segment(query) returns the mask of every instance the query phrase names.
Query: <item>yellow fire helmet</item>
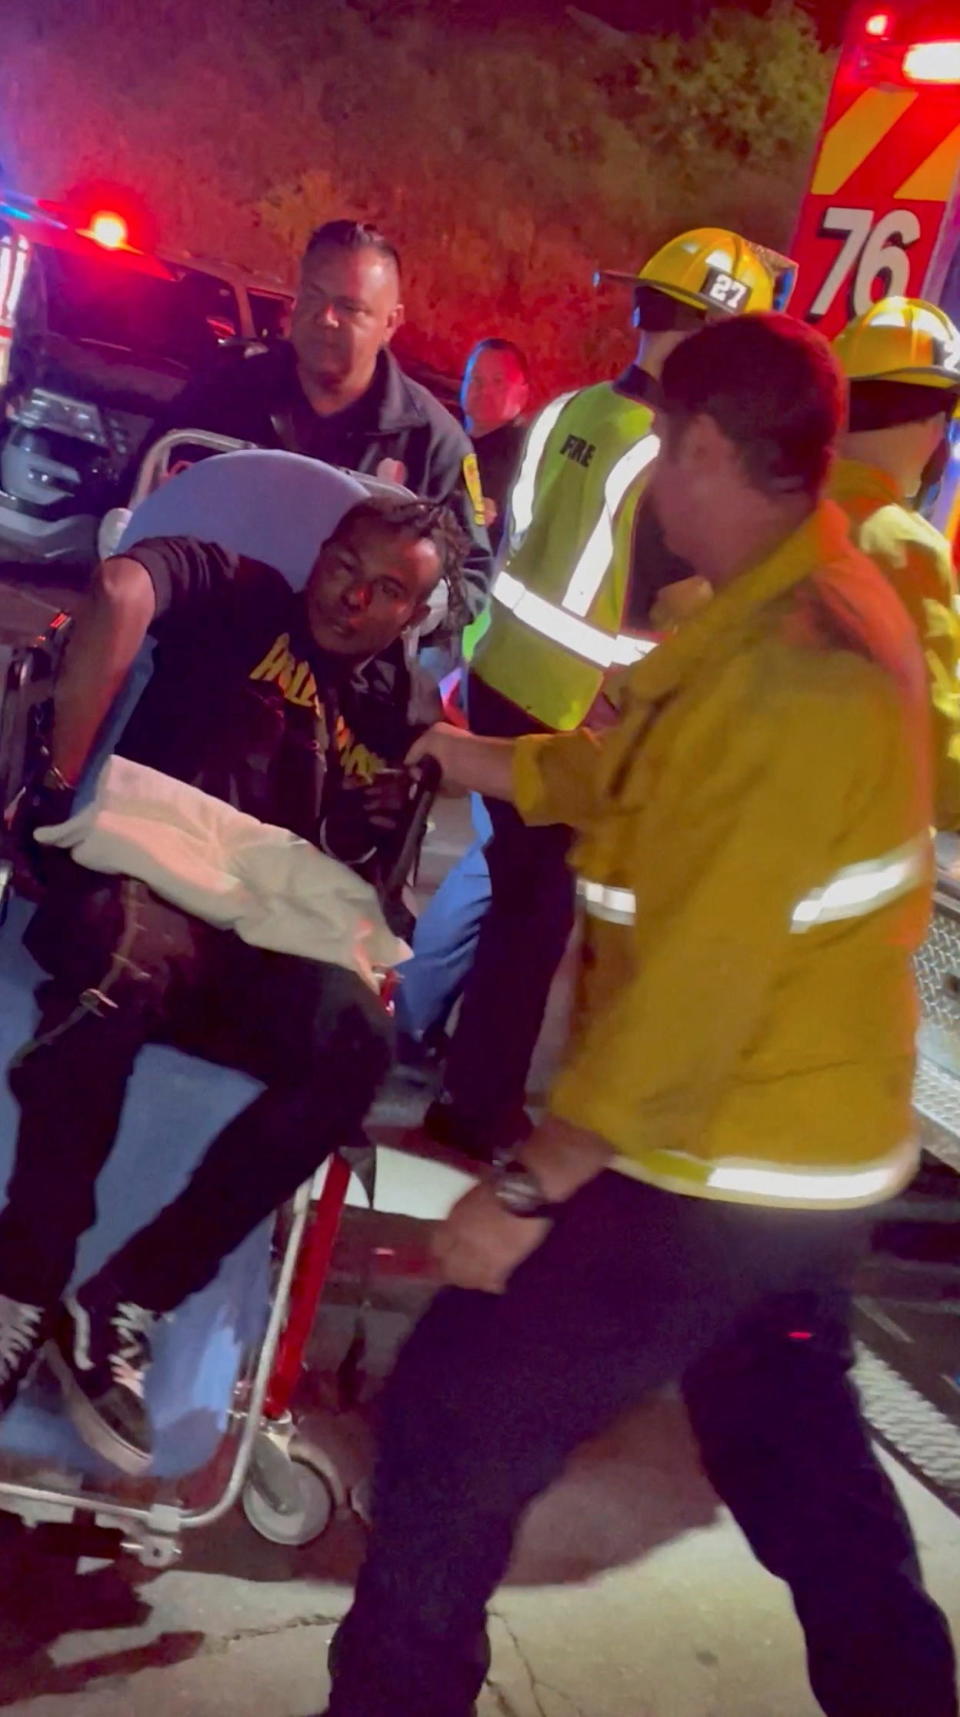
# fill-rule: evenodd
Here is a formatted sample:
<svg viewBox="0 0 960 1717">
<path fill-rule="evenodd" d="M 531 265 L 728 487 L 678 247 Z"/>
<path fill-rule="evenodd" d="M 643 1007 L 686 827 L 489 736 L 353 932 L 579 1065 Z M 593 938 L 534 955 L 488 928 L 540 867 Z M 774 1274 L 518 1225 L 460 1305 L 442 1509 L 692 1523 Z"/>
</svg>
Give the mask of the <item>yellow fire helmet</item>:
<svg viewBox="0 0 960 1717">
<path fill-rule="evenodd" d="M 796 266 L 789 259 L 723 228 L 699 228 L 678 236 L 660 248 L 635 275 L 600 270 L 595 276 L 595 285 L 604 280 L 637 287 L 645 285 L 707 315 L 784 309 L 796 278 Z"/>
<path fill-rule="evenodd" d="M 850 382 L 873 381 L 896 382 L 960 391 L 960 332 L 946 313 L 939 306 L 919 299 L 891 296 L 878 301 L 863 314 L 850 322 L 834 341 L 834 353 Z"/>
</svg>

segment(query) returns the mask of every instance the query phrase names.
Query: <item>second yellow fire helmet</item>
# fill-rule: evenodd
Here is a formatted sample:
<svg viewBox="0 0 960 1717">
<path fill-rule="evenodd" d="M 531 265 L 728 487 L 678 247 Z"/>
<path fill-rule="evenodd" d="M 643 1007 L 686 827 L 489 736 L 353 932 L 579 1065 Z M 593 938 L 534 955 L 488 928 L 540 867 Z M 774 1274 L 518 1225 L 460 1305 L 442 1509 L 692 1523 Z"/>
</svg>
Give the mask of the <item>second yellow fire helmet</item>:
<svg viewBox="0 0 960 1717">
<path fill-rule="evenodd" d="M 834 342 L 834 352 L 849 382 L 895 382 L 960 392 L 960 332 L 941 307 L 923 300 L 903 297 L 886 297 L 847 325 Z"/>
<path fill-rule="evenodd" d="M 661 246 L 636 274 L 599 271 L 595 282 L 610 281 L 652 289 L 704 315 L 732 314 L 785 308 L 797 273 L 794 265 L 787 259 L 726 229 L 703 227 L 682 234 Z"/>
</svg>

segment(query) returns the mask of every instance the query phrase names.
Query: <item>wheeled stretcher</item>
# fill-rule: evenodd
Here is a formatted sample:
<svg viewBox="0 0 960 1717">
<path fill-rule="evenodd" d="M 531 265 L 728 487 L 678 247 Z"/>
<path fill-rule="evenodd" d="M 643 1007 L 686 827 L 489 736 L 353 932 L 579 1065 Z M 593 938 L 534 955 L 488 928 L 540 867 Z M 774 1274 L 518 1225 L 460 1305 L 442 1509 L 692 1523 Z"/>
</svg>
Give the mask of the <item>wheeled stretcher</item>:
<svg viewBox="0 0 960 1717">
<path fill-rule="evenodd" d="M 126 1549 L 154 1566 L 172 1561 L 182 1532 L 211 1525 L 242 1498 L 251 1525 L 271 1538 L 298 1544 L 318 1535 L 345 1494 L 334 1460 L 294 1422 L 295 1395 L 348 1191 L 373 1203 L 376 1152 L 350 1139 L 301 1190 L 281 1222 L 264 1224 L 224 1260 L 216 1280 L 157 1328 L 147 1390 L 156 1450 L 150 1473 L 135 1482 L 117 1475 L 78 1439 L 61 1407 L 60 1395 L 42 1364 L 0 1427 L 0 1506 L 77 1553 L 108 1555 Z M 346 510 L 372 485 L 291 454 L 246 449 L 211 457 L 144 496 L 122 533 L 120 549 L 148 536 L 179 534 L 209 539 L 278 567 L 296 589 L 304 584 L 321 545 Z M 204 1154 L 208 1143 L 260 1088 L 253 1079 L 159 1045 L 143 1050 L 132 1079 L 117 1142 L 97 1185 L 98 1219 L 79 1247 L 76 1282 L 84 1280 L 179 1192 Z M 59 619 L 45 637 L 6 651 L 0 713 L 0 800 L 10 803 L 40 730 L 65 628 Z M 4 1066 L 33 1032 L 35 987 L 43 978 L 21 942 L 31 906 L 11 897 L 0 941 L 0 1060 Z M 394 881 L 407 875 L 424 828 L 436 780 L 423 778 L 412 788 L 406 832 L 395 855 Z M 147 645 L 113 713 L 101 759 L 115 742 L 151 671 Z M 17 1111 L 5 1083 L 0 1090 L 0 1186 L 12 1167 Z M 10 893 L 10 875 L 0 869 L 0 889 Z M 383 1000 L 389 1006 L 390 976 L 384 975 Z M 450 1172 L 451 1196 L 461 1182 Z"/>
</svg>

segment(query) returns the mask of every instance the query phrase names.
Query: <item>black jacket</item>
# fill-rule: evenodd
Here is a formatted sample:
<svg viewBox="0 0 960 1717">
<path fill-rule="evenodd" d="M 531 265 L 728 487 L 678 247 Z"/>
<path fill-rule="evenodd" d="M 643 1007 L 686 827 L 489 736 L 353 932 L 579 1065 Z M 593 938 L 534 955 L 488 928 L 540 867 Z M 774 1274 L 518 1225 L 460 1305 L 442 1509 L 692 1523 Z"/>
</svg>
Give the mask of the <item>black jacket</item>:
<svg viewBox="0 0 960 1717">
<path fill-rule="evenodd" d="M 201 428 L 267 447 L 279 447 L 321 458 L 346 469 L 374 476 L 382 459 L 398 460 L 405 466 L 407 486 L 429 500 L 447 500 L 472 543 L 466 566 L 467 592 L 472 616 L 485 608 L 492 567 L 473 449 L 463 429 L 427 389 L 407 377 L 387 350 L 381 352 L 371 389 L 358 402 L 332 417 L 317 418 L 299 385 L 293 347 L 283 341 L 267 352 L 246 358 L 234 353 L 214 370 L 190 382 L 165 413 L 158 427 L 160 433 L 173 428 Z"/>
<path fill-rule="evenodd" d="M 483 494 L 495 503 L 498 512 L 488 532 L 494 552 L 499 549 L 506 526 L 509 496 L 519 468 L 529 424 L 519 417 L 476 439 L 476 449 Z"/>
</svg>

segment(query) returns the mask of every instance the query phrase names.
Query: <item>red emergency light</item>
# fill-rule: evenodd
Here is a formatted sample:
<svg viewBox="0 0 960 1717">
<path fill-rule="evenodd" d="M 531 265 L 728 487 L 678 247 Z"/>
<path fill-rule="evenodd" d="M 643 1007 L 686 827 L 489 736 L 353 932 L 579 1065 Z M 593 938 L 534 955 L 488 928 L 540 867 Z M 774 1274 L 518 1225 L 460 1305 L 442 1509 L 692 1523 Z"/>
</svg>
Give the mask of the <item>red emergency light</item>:
<svg viewBox="0 0 960 1717">
<path fill-rule="evenodd" d="M 869 16 L 864 25 L 865 34 L 874 38 L 882 38 L 889 33 L 891 26 L 891 18 L 888 12 L 879 12 Z"/>
<path fill-rule="evenodd" d="M 127 248 L 129 239 L 129 229 L 126 220 L 119 214 L 113 211 L 101 210 L 92 215 L 86 235 L 106 249 L 115 250 Z"/>
<path fill-rule="evenodd" d="M 960 83 L 960 39 L 913 43 L 905 50 L 902 65 L 903 76 L 909 82 L 927 84 L 947 84 Z"/>
</svg>

